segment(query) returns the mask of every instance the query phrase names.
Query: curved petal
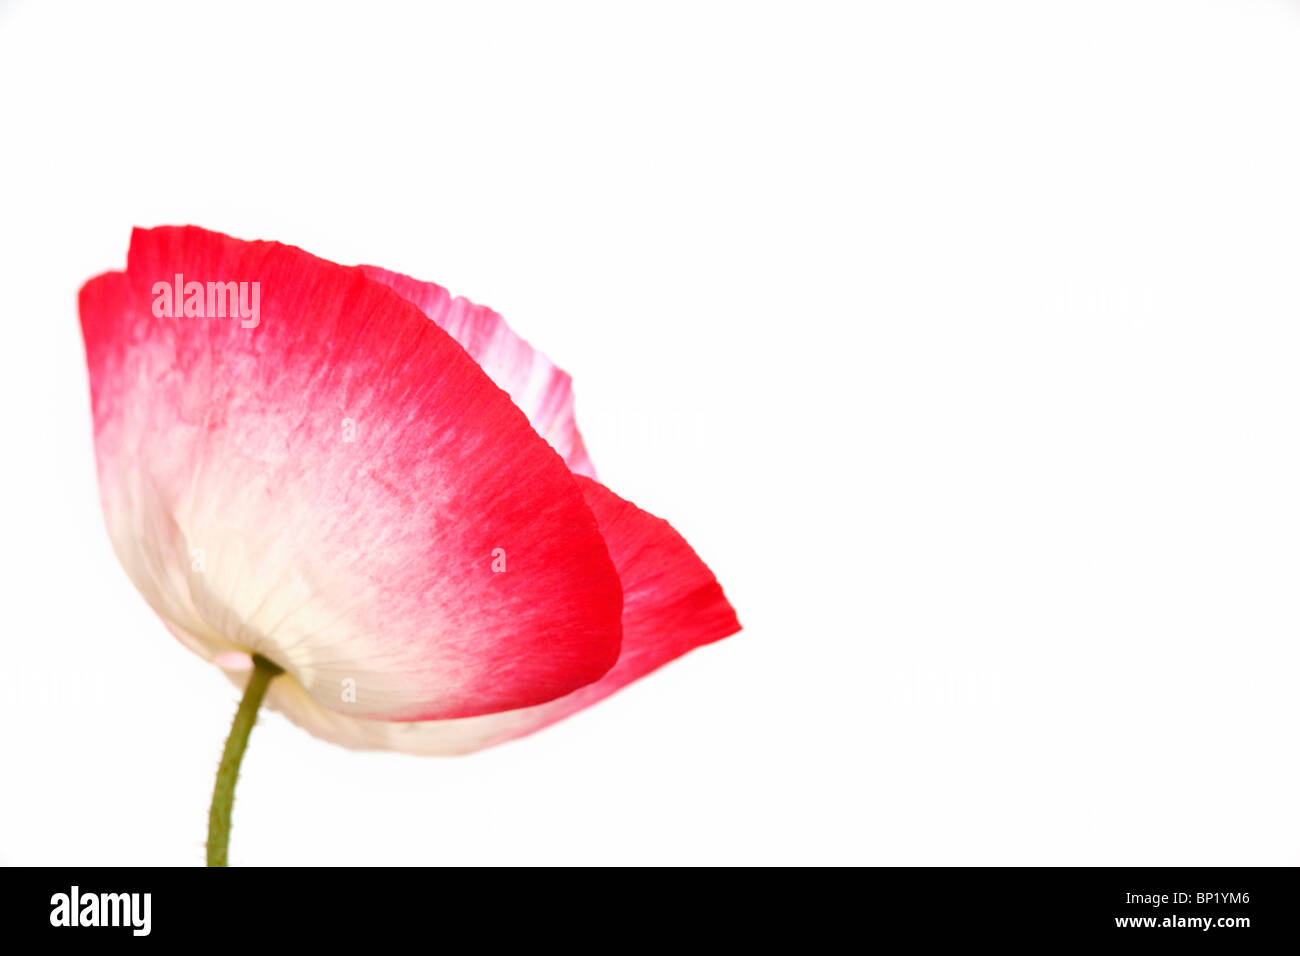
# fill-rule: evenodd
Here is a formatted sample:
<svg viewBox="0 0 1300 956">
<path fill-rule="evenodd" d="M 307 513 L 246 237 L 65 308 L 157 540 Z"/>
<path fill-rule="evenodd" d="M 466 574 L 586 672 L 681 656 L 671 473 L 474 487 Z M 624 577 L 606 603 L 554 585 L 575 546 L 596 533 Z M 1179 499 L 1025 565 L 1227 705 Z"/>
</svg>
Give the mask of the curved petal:
<svg viewBox="0 0 1300 956">
<path fill-rule="evenodd" d="M 101 498 L 115 551 L 139 590 L 184 643 L 211 659 L 226 651 L 258 652 L 279 663 L 317 706 L 388 721 L 459 718 L 543 703 L 596 680 L 616 662 L 620 644 L 621 586 L 590 509 L 565 464 L 456 342 L 399 295 L 362 274 L 277 243 L 247 243 L 191 227 L 134 232 L 126 273 L 101 276 L 83 287 L 80 304 L 90 375 Z M 250 309 L 226 316 L 220 283 L 234 283 Z M 182 275 L 181 317 L 167 317 L 162 292 Z M 201 283 L 197 301 L 184 285 Z"/>
<path fill-rule="evenodd" d="M 595 470 L 576 425 L 571 377 L 509 328 L 504 319 L 491 309 L 474 304 L 464 297 L 452 297 L 444 287 L 371 266 L 361 266 L 368 276 L 383 283 L 413 303 L 460 344 L 525 413 L 536 431 L 550 442 L 574 472 L 595 478 Z"/>
<path fill-rule="evenodd" d="M 533 707 L 466 719 L 397 723 L 363 720 L 319 708 L 295 683 L 276 678 L 267 696 L 269 704 L 318 737 L 357 749 L 388 749 L 424 755 L 451 755 L 471 752 L 534 732 L 591 705 L 694 648 L 730 636 L 741 627 L 716 578 L 685 541 L 668 523 L 643 511 L 592 480 L 579 477 L 579 483 L 599 523 L 624 586 L 623 651 L 616 666 L 600 680 L 559 699 Z M 228 675 L 241 686 L 248 673 L 231 670 Z"/>
</svg>

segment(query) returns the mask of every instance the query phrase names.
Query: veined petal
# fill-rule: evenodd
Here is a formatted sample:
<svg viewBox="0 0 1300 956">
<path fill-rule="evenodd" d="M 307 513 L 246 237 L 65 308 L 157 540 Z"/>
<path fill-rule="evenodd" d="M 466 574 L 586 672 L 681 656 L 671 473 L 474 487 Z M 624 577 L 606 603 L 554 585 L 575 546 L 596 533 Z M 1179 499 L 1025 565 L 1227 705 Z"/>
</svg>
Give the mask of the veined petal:
<svg viewBox="0 0 1300 956">
<path fill-rule="evenodd" d="M 536 431 L 550 442 L 574 472 L 595 478 L 595 470 L 576 425 L 572 378 L 512 330 L 497 312 L 461 297 L 454 297 L 441 286 L 372 266 L 361 266 L 368 276 L 383 283 L 416 305 L 431 319 L 458 342 L 525 413 Z"/>
<path fill-rule="evenodd" d="M 580 477 L 579 483 L 599 523 L 624 587 L 623 650 L 617 664 L 600 680 L 553 701 L 528 708 L 464 719 L 392 723 L 352 718 L 336 709 L 324 710 L 292 683 L 273 682 L 267 697 L 269 704 L 318 737 L 357 749 L 390 749 L 414 754 L 445 755 L 468 753 L 534 732 L 591 705 L 694 648 L 730 636 L 741 627 L 716 578 L 685 541 L 667 522 L 643 511 L 592 480 Z M 247 679 L 247 672 L 231 671 L 229 677 L 241 686 Z"/>
<path fill-rule="evenodd" d="M 126 272 L 103 275 L 82 288 L 80 306 L 90 375 L 101 498 L 115 551 L 138 589 L 184 643 L 211 659 L 224 652 L 260 653 L 287 669 L 277 685 L 295 685 L 316 707 L 382 721 L 460 718 L 544 703 L 598 679 L 615 663 L 620 647 L 621 585 L 590 508 L 565 464 L 461 347 L 408 301 L 364 274 L 277 243 L 248 243 L 188 226 L 134 233 Z M 201 284 L 207 317 L 156 315 L 162 288 L 177 282 Z M 256 301 L 255 321 L 212 315 L 210 284 L 230 283 Z"/>
</svg>

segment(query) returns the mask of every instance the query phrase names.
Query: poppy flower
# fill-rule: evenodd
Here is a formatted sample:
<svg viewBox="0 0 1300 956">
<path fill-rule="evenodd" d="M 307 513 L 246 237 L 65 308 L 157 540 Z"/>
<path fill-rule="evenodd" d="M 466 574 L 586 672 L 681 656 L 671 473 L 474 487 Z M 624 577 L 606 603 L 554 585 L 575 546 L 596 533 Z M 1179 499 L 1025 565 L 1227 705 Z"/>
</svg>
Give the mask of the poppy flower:
<svg viewBox="0 0 1300 956">
<path fill-rule="evenodd" d="M 227 752 L 230 787 L 260 699 L 318 737 L 350 747 L 436 755 L 463 754 L 527 734 L 584 708 L 690 650 L 738 631 L 739 623 L 714 576 L 675 529 L 600 485 L 576 425 L 571 378 L 509 329 L 500 315 L 434 285 L 373 267 L 344 267 L 280 243 L 241 241 L 192 226 L 134 231 L 125 271 L 101 274 L 81 288 L 80 311 L 90 382 L 101 503 L 115 553 L 132 581 L 175 637 L 247 691 Z"/>
</svg>

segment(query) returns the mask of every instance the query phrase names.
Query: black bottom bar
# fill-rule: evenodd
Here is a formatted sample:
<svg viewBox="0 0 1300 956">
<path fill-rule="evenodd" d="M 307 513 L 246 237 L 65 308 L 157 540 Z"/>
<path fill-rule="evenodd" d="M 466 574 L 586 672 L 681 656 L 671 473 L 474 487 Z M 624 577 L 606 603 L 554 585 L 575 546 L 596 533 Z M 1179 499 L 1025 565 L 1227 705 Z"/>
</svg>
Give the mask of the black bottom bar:
<svg viewBox="0 0 1300 956">
<path fill-rule="evenodd" d="M 249 870 L 53 869 L 9 870 L 3 909 L 6 927 L 93 943 L 110 938 L 244 945 L 268 919 L 276 934 L 304 944 L 372 943 L 411 933 L 438 949 L 465 931 L 492 945 L 508 941 L 623 948 L 608 936 L 611 922 L 639 944 L 721 943 L 767 933 L 795 934 L 811 942 L 839 937 L 856 944 L 901 937 L 916 942 L 1080 941 L 1154 943 L 1206 940 L 1225 947 L 1295 940 L 1299 921 L 1295 869 L 970 869 L 736 870 L 642 870 L 537 872 L 533 870 Z"/>
</svg>

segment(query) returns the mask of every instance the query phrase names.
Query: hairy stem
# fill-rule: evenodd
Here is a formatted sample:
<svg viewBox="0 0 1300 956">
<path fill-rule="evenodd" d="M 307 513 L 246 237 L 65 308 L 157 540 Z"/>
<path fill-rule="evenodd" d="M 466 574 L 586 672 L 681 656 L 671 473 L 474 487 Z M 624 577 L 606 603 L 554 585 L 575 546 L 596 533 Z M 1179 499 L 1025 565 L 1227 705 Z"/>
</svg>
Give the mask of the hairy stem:
<svg viewBox="0 0 1300 956">
<path fill-rule="evenodd" d="M 245 749 L 261 703 L 271 679 L 282 672 L 282 668 L 260 655 L 253 655 L 254 666 L 235 716 L 217 773 L 209 816 L 209 831 L 207 847 L 207 863 L 209 867 L 226 867 L 235 786 Z"/>
</svg>

